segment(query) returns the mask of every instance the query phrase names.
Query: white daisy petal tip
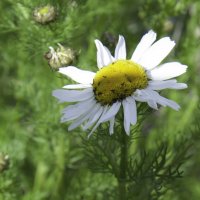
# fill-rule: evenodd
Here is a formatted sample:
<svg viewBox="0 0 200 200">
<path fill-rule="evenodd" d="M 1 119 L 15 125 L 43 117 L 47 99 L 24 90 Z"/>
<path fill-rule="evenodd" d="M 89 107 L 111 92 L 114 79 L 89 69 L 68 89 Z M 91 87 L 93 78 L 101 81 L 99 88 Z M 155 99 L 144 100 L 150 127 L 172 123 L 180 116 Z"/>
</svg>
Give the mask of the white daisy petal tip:
<svg viewBox="0 0 200 200">
<path fill-rule="evenodd" d="M 161 41 L 167 43 L 168 41 L 168 45 L 169 43 L 172 47 L 173 48 L 176 44 L 174 40 L 173 40 L 169 37 L 164 37 L 160 39 L 156 42 Z"/>
<path fill-rule="evenodd" d="M 156 39 L 157 35 L 153 30 L 151 30 L 145 34 L 140 41 L 132 55 L 131 60 L 136 61 L 134 62 L 138 62 L 146 51 L 148 50 Z"/>
<path fill-rule="evenodd" d="M 99 40 L 95 39 L 94 41 L 97 49 L 97 64 L 99 69 L 100 67 L 100 69 L 105 66 L 111 63 L 113 63 L 111 62 L 115 59 L 112 56 L 110 52 Z"/>
<path fill-rule="evenodd" d="M 149 78 L 153 80 L 167 80 L 172 78 L 177 77 L 183 74 L 187 71 L 187 65 L 184 65 L 178 62 L 168 62 L 170 63 L 165 63 L 155 68 L 150 71 L 147 72 L 148 79 Z"/>
<path fill-rule="evenodd" d="M 149 106 L 150 107 L 156 110 L 158 110 L 158 107 L 156 102 L 152 100 L 148 101 L 147 102 Z"/>
<path fill-rule="evenodd" d="M 173 46 L 174 45 L 176 44 L 174 40 L 173 40 L 169 37 L 163 37 L 169 40 L 171 43 L 172 41 Z"/>
<path fill-rule="evenodd" d="M 130 135 L 130 132 L 131 120 L 132 122 L 131 117 L 132 119 L 131 113 L 132 115 L 131 110 L 131 106 L 129 102 L 125 99 L 125 100 L 122 101 L 123 108 L 124 112 L 124 129 L 127 135 Z"/>
<path fill-rule="evenodd" d="M 153 41 L 155 41 L 157 36 L 157 33 L 152 30 L 150 30 L 142 37 L 145 39 L 150 42 Z"/>
<path fill-rule="evenodd" d="M 115 60 L 123 59 L 124 61 L 126 58 L 126 46 L 124 37 L 121 35 L 119 35 L 118 43 L 117 44 L 115 50 Z"/>
<path fill-rule="evenodd" d="M 168 106 L 175 110 L 175 111 L 179 111 L 181 109 L 180 105 L 178 105 L 177 103 L 173 105 L 166 105 Z M 174 103 L 175 103 L 175 102 L 174 101 Z"/>
<path fill-rule="evenodd" d="M 188 68 L 188 66 L 186 65 L 182 65 L 184 64 L 178 63 L 181 64 L 185 71 L 183 72 L 186 72 Z"/>
<path fill-rule="evenodd" d="M 101 42 L 97 39 L 94 40 L 97 50 L 97 51 L 101 49 L 99 47 L 101 44 Z"/>
<path fill-rule="evenodd" d="M 175 89 L 180 90 L 188 88 L 188 85 L 184 83 L 178 83 L 176 84 L 169 89 Z"/>
<path fill-rule="evenodd" d="M 187 84 L 183 83 L 177 83 L 176 79 L 172 79 L 170 80 L 166 80 L 162 81 L 158 80 L 153 81 L 149 81 L 149 83 L 147 87 L 147 89 L 154 90 L 172 89 L 184 89 L 188 87 Z"/>
<path fill-rule="evenodd" d="M 149 30 L 147 34 L 150 35 L 156 36 L 157 34 L 154 30 L 150 29 L 152 30 Z"/>
<path fill-rule="evenodd" d="M 188 85 L 184 83 L 179 83 L 183 85 L 179 88 L 181 89 L 185 89 L 188 88 Z"/>
<path fill-rule="evenodd" d="M 171 51 L 175 46 L 176 44 L 176 42 L 169 37 L 163 37 L 166 38 L 166 43 L 168 39 L 168 42 L 171 47 Z"/>
<path fill-rule="evenodd" d="M 154 43 L 153 45 L 149 46 L 148 47 L 145 51 L 143 50 L 142 56 L 139 57 L 141 58 L 137 60 L 138 64 L 142 65 L 146 70 L 150 70 L 154 68 L 159 65 L 164 58 L 168 55 L 175 45 L 175 42 L 173 41 L 168 37 L 164 37 Z M 144 46 L 146 45 L 144 44 L 143 44 Z"/>
</svg>

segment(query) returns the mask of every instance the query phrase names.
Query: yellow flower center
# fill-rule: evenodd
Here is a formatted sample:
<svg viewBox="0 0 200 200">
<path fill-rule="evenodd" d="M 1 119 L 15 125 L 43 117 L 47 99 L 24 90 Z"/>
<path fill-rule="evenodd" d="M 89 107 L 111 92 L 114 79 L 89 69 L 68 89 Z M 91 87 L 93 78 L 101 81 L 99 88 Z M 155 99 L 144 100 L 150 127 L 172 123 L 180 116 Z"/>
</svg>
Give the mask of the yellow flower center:
<svg viewBox="0 0 200 200">
<path fill-rule="evenodd" d="M 136 89 L 143 89 L 147 86 L 148 82 L 147 76 L 144 69 L 138 64 L 137 64 L 132 61 L 128 60 L 118 60 L 99 70 L 96 74 L 93 81 L 93 89 L 95 96 L 96 100 L 103 105 L 109 104 L 110 105 L 117 101 L 123 100 L 125 98 L 132 95 L 135 90 L 136 92 Z"/>
<path fill-rule="evenodd" d="M 49 11 L 50 7 L 48 6 L 47 6 L 40 8 L 39 13 L 39 14 L 44 15 L 46 15 Z"/>
</svg>

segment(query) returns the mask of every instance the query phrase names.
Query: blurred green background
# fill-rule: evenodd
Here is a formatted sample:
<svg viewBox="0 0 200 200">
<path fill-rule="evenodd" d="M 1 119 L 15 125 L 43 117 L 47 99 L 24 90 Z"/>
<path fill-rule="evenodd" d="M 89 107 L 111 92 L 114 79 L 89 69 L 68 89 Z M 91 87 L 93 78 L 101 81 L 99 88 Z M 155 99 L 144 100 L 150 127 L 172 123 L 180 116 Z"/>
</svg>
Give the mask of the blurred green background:
<svg viewBox="0 0 200 200">
<path fill-rule="evenodd" d="M 0 135 L 0 199 L 5 200 L 89 200 L 116 199 L 115 192 L 117 183 L 113 175 L 105 173 L 93 173 L 88 168 L 87 155 L 83 146 L 82 136 L 86 138 L 87 133 L 82 133 L 80 128 L 71 132 L 67 132 L 67 124 L 60 124 L 61 109 L 65 106 L 59 104 L 51 95 L 52 90 L 60 88 L 69 82 L 50 68 L 44 56 L 50 46 L 56 47 L 58 42 L 77 51 L 77 57 L 73 64 L 81 68 L 96 71 L 96 50 L 93 39 L 99 38 L 113 51 L 116 39 L 120 33 L 125 37 L 129 56 L 130 56 L 143 34 L 152 29 L 158 34 L 158 38 L 169 36 L 176 41 L 176 47 L 167 59 L 171 61 L 178 61 L 188 66 L 188 72 L 177 80 L 188 83 L 188 89 L 181 91 L 172 91 L 167 90 L 163 92 L 164 96 L 174 100 L 180 104 L 182 109 L 178 112 L 165 107 L 159 111 L 150 113 L 142 125 L 142 139 L 135 141 L 132 151 L 136 152 L 140 149 L 144 149 L 148 152 L 158 152 L 158 146 L 163 143 L 167 144 L 167 159 L 173 159 L 181 164 L 182 177 L 173 180 L 167 185 L 157 185 L 165 188 L 165 192 L 154 197 L 152 194 L 151 181 L 136 183 L 134 187 L 138 194 L 133 192 L 131 199 L 196 200 L 200 199 L 200 121 L 199 90 L 200 78 L 200 0 L 115 0 L 111 1 L 103 0 L 33 0 L 1 0 L 0 5 Z M 41 24 L 35 21 L 33 15 L 34 9 L 48 4 L 53 5 L 57 11 L 57 16 L 53 22 L 46 24 Z M 6 170 L 6 162 L 5 155 L 9 155 L 9 166 Z"/>
</svg>

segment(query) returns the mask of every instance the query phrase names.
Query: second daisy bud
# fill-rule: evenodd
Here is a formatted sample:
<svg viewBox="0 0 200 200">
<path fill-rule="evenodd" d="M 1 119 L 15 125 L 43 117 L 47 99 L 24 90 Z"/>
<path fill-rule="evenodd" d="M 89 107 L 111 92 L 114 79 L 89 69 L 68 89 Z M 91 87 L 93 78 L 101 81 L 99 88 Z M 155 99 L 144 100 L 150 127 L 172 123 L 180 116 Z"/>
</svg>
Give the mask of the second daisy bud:
<svg viewBox="0 0 200 200">
<path fill-rule="evenodd" d="M 75 51 L 72 49 L 68 47 L 65 47 L 58 43 L 58 45 L 57 49 L 52 48 L 54 47 L 49 47 L 50 51 L 46 53 L 45 57 L 48 61 L 49 64 L 52 69 L 57 70 L 61 67 L 66 66 L 72 63 L 75 59 Z"/>
<path fill-rule="evenodd" d="M 8 169 L 9 167 L 9 162 L 10 164 L 9 157 L 9 156 L 2 153 L 0 153 L 0 173 Z"/>
<path fill-rule="evenodd" d="M 56 11 L 55 7 L 50 5 L 46 5 L 46 6 L 39 7 L 34 10 L 33 12 L 33 16 L 35 21 L 42 24 L 46 24 L 52 21 L 56 18 Z"/>
</svg>

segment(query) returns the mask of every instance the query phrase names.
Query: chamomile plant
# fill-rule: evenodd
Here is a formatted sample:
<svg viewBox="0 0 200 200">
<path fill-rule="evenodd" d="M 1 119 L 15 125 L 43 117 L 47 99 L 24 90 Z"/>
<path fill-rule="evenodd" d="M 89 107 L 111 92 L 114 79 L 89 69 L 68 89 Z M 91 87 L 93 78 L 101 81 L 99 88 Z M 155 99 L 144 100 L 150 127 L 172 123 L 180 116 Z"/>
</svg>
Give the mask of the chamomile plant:
<svg viewBox="0 0 200 200">
<path fill-rule="evenodd" d="M 159 91 L 165 89 L 184 89 L 188 86 L 184 83 L 178 83 L 175 78 L 186 72 L 187 66 L 177 62 L 171 62 L 160 64 L 164 58 L 168 55 L 175 45 L 175 42 L 168 37 L 165 37 L 155 42 L 156 38 L 156 33 L 151 30 L 143 36 L 132 55 L 130 59 L 127 59 L 125 41 L 124 37 L 120 35 L 115 50 L 114 56 L 112 56 L 110 52 L 99 40 L 94 40 L 97 48 L 97 61 L 98 71 L 96 72 L 82 70 L 73 66 L 59 68 L 59 72 L 67 76 L 79 84 L 67 85 L 60 89 L 53 91 L 53 95 L 61 102 L 76 102 L 78 103 L 66 107 L 63 111 L 61 122 L 73 121 L 68 129 L 72 130 L 81 125 L 84 130 L 91 128 L 89 136 L 95 131 L 100 124 L 109 121 L 110 123 L 109 133 L 113 135 L 114 131 L 115 118 L 120 109 L 121 105 L 123 107 L 124 119 L 124 129 L 126 134 L 130 135 L 130 126 L 137 124 L 137 102 L 146 102 L 152 109 L 158 109 L 158 104 L 162 106 L 167 106 L 175 110 L 179 110 L 180 106 L 175 102 L 164 97 L 159 94 Z"/>
</svg>

